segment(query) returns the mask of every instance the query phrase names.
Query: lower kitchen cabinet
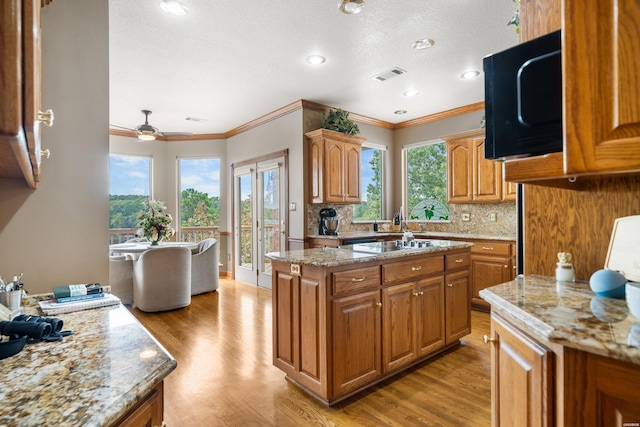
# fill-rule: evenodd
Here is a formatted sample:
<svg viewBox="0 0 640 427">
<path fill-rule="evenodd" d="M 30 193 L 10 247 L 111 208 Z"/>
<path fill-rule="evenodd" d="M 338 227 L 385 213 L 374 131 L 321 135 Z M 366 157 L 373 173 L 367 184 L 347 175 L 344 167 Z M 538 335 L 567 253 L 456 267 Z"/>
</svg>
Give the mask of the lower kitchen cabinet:
<svg viewBox="0 0 640 427">
<path fill-rule="evenodd" d="M 334 395 L 341 395 L 360 388 L 381 376 L 381 335 L 380 292 L 377 290 L 346 297 L 338 298 L 332 301 L 333 323 L 333 340 L 335 344 L 333 351 L 334 368 L 333 373 Z"/>
<path fill-rule="evenodd" d="M 512 280 L 515 276 L 515 266 L 514 262 L 515 246 L 513 242 L 482 240 L 484 241 L 471 241 L 475 244 L 471 251 L 471 270 L 472 298 L 471 303 L 473 308 L 482 311 L 489 311 L 490 305 L 479 296 L 479 293 L 482 289 Z"/>
<path fill-rule="evenodd" d="M 493 338 L 492 359 L 492 427 L 506 426 L 545 426 L 552 425 L 553 395 L 552 371 L 553 353 L 496 316 L 492 316 L 492 334 Z"/>
<path fill-rule="evenodd" d="M 161 382 L 140 402 L 120 420 L 113 425 L 121 427 L 159 427 L 163 426 L 163 383 Z"/>
<path fill-rule="evenodd" d="M 462 337 L 471 332 L 471 315 L 470 311 L 471 289 L 468 269 L 460 271 L 446 274 L 445 303 L 446 310 L 445 311 L 446 316 L 445 321 L 445 344 L 456 342 Z"/>
</svg>

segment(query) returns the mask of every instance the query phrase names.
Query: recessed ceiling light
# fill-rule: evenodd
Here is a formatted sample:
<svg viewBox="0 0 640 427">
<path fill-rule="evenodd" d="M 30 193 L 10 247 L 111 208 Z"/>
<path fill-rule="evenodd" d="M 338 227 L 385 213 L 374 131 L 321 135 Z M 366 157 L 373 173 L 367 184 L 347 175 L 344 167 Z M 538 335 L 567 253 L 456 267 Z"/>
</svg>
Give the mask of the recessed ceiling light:
<svg viewBox="0 0 640 427">
<path fill-rule="evenodd" d="M 465 72 L 461 74 L 461 78 L 466 79 L 472 79 L 480 75 L 480 71 L 474 70 L 468 70 L 470 71 L 465 71 Z"/>
<path fill-rule="evenodd" d="M 426 39 L 421 39 L 414 42 L 412 46 L 413 49 L 418 50 L 426 49 L 432 47 L 435 43 L 435 41 L 431 39 L 428 39 L 424 38 Z"/>
<path fill-rule="evenodd" d="M 184 2 L 177 0 L 161 0 L 160 5 L 161 9 L 166 12 L 175 15 L 179 16 L 183 16 L 187 14 L 189 10 L 188 6 Z"/>
<path fill-rule="evenodd" d="M 320 55 L 310 55 L 306 60 L 309 64 L 316 65 L 324 63 L 326 60 L 326 58 Z"/>
<path fill-rule="evenodd" d="M 407 110 L 397 110 L 393 112 L 395 113 L 394 114 L 398 115 L 402 115 L 407 113 Z"/>
<path fill-rule="evenodd" d="M 363 10 L 364 6 L 364 0 L 343 0 L 339 6 L 339 10 L 343 13 L 348 14 L 355 14 L 359 13 Z"/>
<path fill-rule="evenodd" d="M 414 90 L 409 90 L 411 91 L 406 91 L 402 94 L 405 96 L 410 97 L 416 96 L 420 93 L 419 92 Z"/>
</svg>

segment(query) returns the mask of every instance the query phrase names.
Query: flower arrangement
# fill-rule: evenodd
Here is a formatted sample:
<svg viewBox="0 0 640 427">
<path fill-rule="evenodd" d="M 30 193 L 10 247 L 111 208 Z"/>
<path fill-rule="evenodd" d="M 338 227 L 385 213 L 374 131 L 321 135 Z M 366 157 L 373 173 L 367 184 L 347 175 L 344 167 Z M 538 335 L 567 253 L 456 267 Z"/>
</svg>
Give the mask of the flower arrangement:
<svg viewBox="0 0 640 427">
<path fill-rule="evenodd" d="M 138 214 L 137 233 L 138 237 L 144 237 L 150 240 L 152 245 L 156 245 L 164 238 L 169 238 L 175 234 L 175 230 L 171 228 L 172 218 L 170 214 L 166 213 L 166 207 L 163 202 L 150 199 L 144 202 L 146 208 L 146 212 Z"/>
</svg>

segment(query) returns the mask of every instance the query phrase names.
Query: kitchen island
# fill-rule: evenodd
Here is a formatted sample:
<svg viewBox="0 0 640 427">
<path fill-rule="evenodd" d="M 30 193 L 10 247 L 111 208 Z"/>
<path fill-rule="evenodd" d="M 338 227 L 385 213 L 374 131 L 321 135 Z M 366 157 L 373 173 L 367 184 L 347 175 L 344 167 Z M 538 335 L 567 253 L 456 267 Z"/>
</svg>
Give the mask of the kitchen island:
<svg viewBox="0 0 640 427">
<path fill-rule="evenodd" d="M 615 299 L 596 296 L 590 289 L 588 282 L 557 282 L 553 277 L 530 276 L 481 290 L 480 295 L 491 304 L 491 336 L 484 339 L 492 344 L 492 426 L 531 425 L 584 426 L 612 426 L 637 425 L 640 419 L 640 320 L 631 314 L 624 299 Z"/>
<path fill-rule="evenodd" d="M 470 243 L 433 239 L 428 247 L 393 249 L 389 242 L 379 242 L 379 248 L 372 244 L 349 248 L 318 248 L 268 254 L 272 264 L 273 326 L 273 364 L 287 374 L 287 378 L 328 405 L 332 405 L 358 392 L 459 344 L 460 338 L 470 332 L 470 308 L 471 290 L 469 283 Z M 385 243 L 389 251 L 382 250 Z"/>
<path fill-rule="evenodd" d="M 0 425 L 21 426 L 100 426 L 123 425 L 131 426 L 162 425 L 163 407 L 163 380 L 176 366 L 176 362 L 122 304 L 115 306 L 50 316 L 63 319 L 65 329 L 74 333 L 57 342 L 28 343 L 21 352 L 0 362 Z M 25 314 L 42 314 L 37 307 L 37 298 L 53 297 L 49 295 L 23 299 Z"/>
</svg>

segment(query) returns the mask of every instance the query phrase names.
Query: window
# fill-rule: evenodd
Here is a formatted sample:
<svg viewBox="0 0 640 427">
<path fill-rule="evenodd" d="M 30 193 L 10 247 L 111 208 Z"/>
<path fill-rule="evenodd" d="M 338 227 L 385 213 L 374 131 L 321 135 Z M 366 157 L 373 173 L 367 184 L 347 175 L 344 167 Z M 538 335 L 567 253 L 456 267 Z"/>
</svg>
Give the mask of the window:
<svg viewBox="0 0 640 427">
<path fill-rule="evenodd" d="M 142 212 L 144 208 L 143 202 L 149 198 L 151 193 L 151 157 L 143 156 L 124 155 L 110 154 L 110 201 L 109 205 L 110 211 L 110 244 L 123 242 L 135 236 L 137 219 L 137 214 Z"/>
<path fill-rule="evenodd" d="M 220 158 L 183 158 L 179 160 L 180 198 L 180 235 L 182 241 L 188 241 L 197 242 L 210 237 L 219 239 L 220 217 Z"/>
<path fill-rule="evenodd" d="M 446 143 L 439 140 L 414 145 L 404 148 L 405 168 L 406 174 L 404 199 L 406 204 L 405 214 L 409 220 L 449 221 L 449 206 L 447 202 L 447 174 Z"/>
<path fill-rule="evenodd" d="M 382 219 L 382 206 L 383 188 L 382 184 L 383 170 L 383 154 L 387 147 L 376 146 L 371 144 L 364 144 L 362 148 L 361 165 L 361 193 L 362 195 L 361 204 L 354 206 L 353 219 L 356 221 L 370 221 Z"/>
</svg>

